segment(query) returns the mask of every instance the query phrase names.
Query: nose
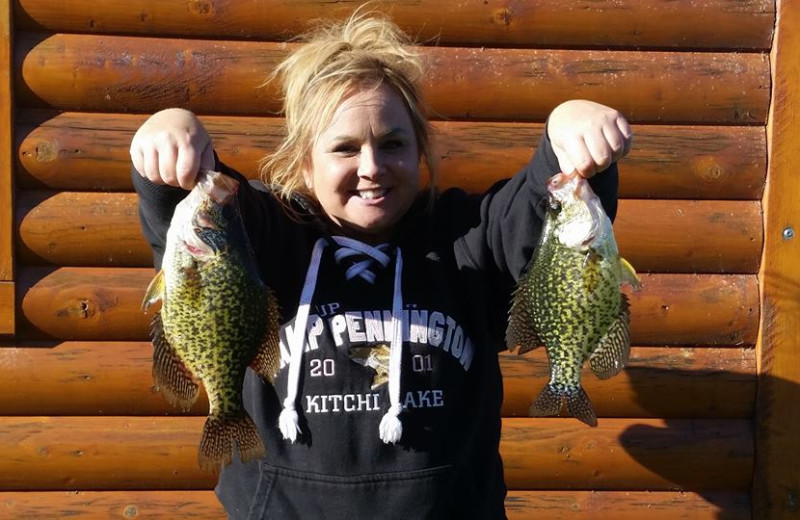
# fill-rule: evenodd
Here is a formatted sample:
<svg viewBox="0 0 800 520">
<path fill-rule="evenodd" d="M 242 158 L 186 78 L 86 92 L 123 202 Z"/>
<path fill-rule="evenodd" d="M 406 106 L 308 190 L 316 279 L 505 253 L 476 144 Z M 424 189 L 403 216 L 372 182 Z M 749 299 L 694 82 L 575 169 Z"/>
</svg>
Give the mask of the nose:
<svg viewBox="0 0 800 520">
<path fill-rule="evenodd" d="M 381 158 L 379 152 L 371 145 L 362 146 L 358 168 L 358 176 L 367 179 L 375 179 L 381 171 Z"/>
</svg>

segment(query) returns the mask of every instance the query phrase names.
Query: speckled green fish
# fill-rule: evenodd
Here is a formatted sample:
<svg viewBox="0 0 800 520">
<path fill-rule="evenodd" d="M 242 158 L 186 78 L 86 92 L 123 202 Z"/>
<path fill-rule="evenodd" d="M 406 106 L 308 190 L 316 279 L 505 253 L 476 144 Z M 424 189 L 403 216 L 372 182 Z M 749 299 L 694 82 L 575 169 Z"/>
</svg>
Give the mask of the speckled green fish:
<svg viewBox="0 0 800 520">
<path fill-rule="evenodd" d="M 587 359 L 594 374 L 602 380 L 616 375 L 626 364 L 630 350 L 629 323 L 629 306 L 627 298 L 620 290 L 622 282 L 640 286 L 639 279 L 630 264 L 620 257 L 610 221 L 599 200 L 582 176 L 559 173 L 548 181 L 549 206 L 540 240 L 527 271 L 520 279 L 511 307 L 506 337 L 509 350 L 519 346 L 520 354 L 544 344 L 549 358 L 551 378 L 531 407 L 531 416 L 558 416 L 565 404 L 568 414 L 591 426 L 597 426 L 596 414 L 581 384 L 582 368 Z"/>
<path fill-rule="evenodd" d="M 271 383 L 279 365 L 278 314 L 276 302 L 271 292 L 260 279 L 241 219 L 236 196 L 239 182 L 218 172 L 200 171 L 196 185 L 176 207 L 167 235 L 162 268 L 148 287 L 143 304 L 145 310 L 158 300 L 162 301 L 161 309 L 154 314 L 152 325 L 153 357 L 153 374 L 156 385 L 171 404 L 188 410 L 198 397 L 200 381 L 204 385 L 209 401 L 209 414 L 205 423 L 198 452 L 199 465 L 204 470 L 216 472 L 232 461 L 235 447 L 243 461 L 264 456 L 265 448 L 255 425 L 243 406 L 242 387 L 248 365 Z"/>
</svg>

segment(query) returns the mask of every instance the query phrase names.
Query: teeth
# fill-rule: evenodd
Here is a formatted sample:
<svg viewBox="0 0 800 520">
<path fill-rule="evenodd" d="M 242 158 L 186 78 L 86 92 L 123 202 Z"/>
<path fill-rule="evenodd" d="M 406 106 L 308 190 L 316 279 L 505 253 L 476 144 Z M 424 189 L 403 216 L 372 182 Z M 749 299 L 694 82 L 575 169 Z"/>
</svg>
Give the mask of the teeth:
<svg viewBox="0 0 800 520">
<path fill-rule="evenodd" d="M 357 192 L 360 198 L 368 200 L 379 198 L 383 196 L 387 193 L 388 189 L 373 189 L 371 190 L 360 190 Z"/>
</svg>

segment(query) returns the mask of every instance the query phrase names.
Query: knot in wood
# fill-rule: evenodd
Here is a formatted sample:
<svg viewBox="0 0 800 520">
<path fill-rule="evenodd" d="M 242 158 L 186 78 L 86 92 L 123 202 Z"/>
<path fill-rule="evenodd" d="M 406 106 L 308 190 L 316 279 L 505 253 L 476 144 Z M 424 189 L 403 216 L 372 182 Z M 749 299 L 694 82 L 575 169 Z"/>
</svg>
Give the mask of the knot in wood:
<svg viewBox="0 0 800 520">
<path fill-rule="evenodd" d="M 213 14 L 214 10 L 214 5 L 212 0 L 190 0 L 188 7 L 189 11 L 195 14 L 203 16 L 207 16 Z"/>
</svg>

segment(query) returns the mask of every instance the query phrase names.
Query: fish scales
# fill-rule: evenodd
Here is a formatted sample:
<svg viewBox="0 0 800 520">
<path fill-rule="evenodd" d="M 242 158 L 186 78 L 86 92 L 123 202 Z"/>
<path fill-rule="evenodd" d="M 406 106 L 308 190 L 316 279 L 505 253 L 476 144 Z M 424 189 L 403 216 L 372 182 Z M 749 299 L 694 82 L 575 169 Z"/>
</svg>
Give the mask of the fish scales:
<svg viewBox="0 0 800 520">
<path fill-rule="evenodd" d="M 198 381 L 204 385 L 209 401 L 209 411 L 198 450 L 198 462 L 203 469 L 215 472 L 231 462 L 235 450 L 244 462 L 264 455 L 264 445 L 252 420 L 244 409 L 242 388 L 247 366 L 251 367 L 265 379 L 272 382 L 279 362 L 277 303 L 269 288 L 260 279 L 244 229 L 235 196 L 239 182 L 220 173 L 203 171 L 198 177 L 197 185 L 176 208 L 168 231 L 163 266 L 147 290 L 144 308 L 160 299 L 163 307 L 153 317 L 152 333 L 154 348 L 153 376 L 156 384 L 170 403 L 186 410 L 195 402 L 199 392 Z"/>
<path fill-rule="evenodd" d="M 550 205 L 540 240 L 528 270 L 521 278 L 511 308 L 507 338 L 509 349 L 519 345 L 522 354 L 544 343 L 548 356 L 551 374 L 550 381 L 531 407 L 531 416 L 559 415 L 565 403 L 569 414 L 592 426 L 596 425 L 596 416 L 581 384 L 582 367 L 587 360 L 597 376 L 603 378 L 611 377 L 622 369 L 629 355 L 629 308 L 626 297 L 620 291 L 620 283 L 639 283 L 631 267 L 619 256 L 610 221 L 602 210 L 599 200 L 582 177 L 559 174 L 548 183 Z"/>
</svg>

